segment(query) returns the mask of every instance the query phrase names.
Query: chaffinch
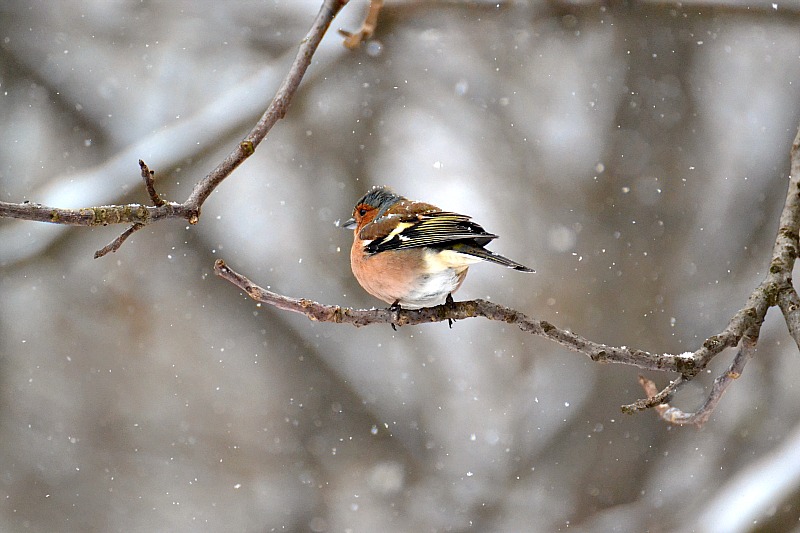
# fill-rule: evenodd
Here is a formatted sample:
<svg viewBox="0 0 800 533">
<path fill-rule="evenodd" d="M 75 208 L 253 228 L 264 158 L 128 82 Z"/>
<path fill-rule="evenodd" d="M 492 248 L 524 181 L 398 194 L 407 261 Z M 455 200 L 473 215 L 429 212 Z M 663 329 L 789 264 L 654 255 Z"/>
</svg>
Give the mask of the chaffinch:
<svg viewBox="0 0 800 533">
<path fill-rule="evenodd" d="M 351 251 L 351 268 L 360 285 L 370 294 L 396 307 L 413 309 L 436 305 L 452 301 L 451 295 L 463 284 L 469 266 L 480 261 L 488 261 L 524 272 L 535 272 L 531 269 L 486 249 L 486 245 L 498 236 L 487 232 L 467 216 L 442 210 L 431 204 L 410 200 L 395 193 L 389 187 L 374 187 L 356 203 L 352 218 L 343 223 L 343 227 L 354 230 L 354 239 Z"/>
</svg>

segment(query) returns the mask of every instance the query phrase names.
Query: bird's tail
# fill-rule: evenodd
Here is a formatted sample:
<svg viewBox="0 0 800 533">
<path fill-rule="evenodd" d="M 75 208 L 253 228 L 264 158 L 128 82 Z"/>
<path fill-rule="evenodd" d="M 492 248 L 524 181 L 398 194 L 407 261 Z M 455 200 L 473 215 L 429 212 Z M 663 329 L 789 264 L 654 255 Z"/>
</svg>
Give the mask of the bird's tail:
<svg viewBox="0 0 800 533">
<path fill-rule="evenodd" d="M 491 262 L 523 272 L 535 272 L 535 270 L 518 263 L 498 254 L 492 252 L 484 248 L 463 243 L 458 243 L 453 246 L 452 249 L 458 252 Z"/>
</svg>

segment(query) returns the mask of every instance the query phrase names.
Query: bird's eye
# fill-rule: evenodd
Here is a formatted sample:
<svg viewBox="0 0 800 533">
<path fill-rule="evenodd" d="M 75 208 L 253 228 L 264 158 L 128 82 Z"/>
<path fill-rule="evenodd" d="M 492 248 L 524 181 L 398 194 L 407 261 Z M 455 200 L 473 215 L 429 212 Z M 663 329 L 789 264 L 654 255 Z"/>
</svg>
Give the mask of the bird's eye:
<svg viewBox="0 0 800 533">
<path fill-rule="evenodd" d="M 363 207 L 358 210 L 358 214 L 363 217 L 364 216 L 366 215 L 367 211 L 367 209 Z"/>
</svg>

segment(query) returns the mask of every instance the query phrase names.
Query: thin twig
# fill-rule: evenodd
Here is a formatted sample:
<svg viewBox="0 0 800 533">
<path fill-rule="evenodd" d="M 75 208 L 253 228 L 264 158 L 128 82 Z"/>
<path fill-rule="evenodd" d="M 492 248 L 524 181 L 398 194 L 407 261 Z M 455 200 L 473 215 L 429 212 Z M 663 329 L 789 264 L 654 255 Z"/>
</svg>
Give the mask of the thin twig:
<svg viewBox="0 0 800 533">
<path fill-rule="evenodd" d="M 376 28 L 379 14 L 383 5 L 383 0 L 370 0 L 369 10 L 360 29 L 354 33 L 341 29 L 338 30 L 339 34 L 345 37 L 344 46 L 351 50 L 358 48 L 361 44 L 372 36 Z"/>
<path fill-rule="evenodd" d="M 638 400 L 632 404 L 621 406 L 622 411 L 627 414 L 632 414 L 638 411 L 649 409 L 669 402 L 673 395 L 684 385 L 689 382 L 691 378 L 688 378 L 682 375 L 670 382 L 670 384 L 659 392 L 654 382 L 640 375 L 639 380 L 645 391 L 647 398 Z"/>
<path fill-rule="evenodd" d="M 131 227 L 121 234 L 108 244 L 95 252 L 94 257 L 96 259 L 110 253 L 116 252 L 125 241 L 129 237 L 135 232 L 144 227 L 144 224 L 134 223 Z"/>
<path fill-rule="evenodd" d="M 154 177 L 155 171 L 150 170 L 144 161 L 140 159 L 139 163 L 141 170 L 141 175 L 144 180 L 147 191 L 155 206 L 161 206 L 165 204 L 164 200 L 159 196 L 155 189 L 154 182 Z"/>
<path fill-rule="evenodd" d="M 694 425 L 699 428 L 703 426 L 708 420 L 730 384 L 741 376 L 746 364 L 754 355 L 756 350 L 757 338 L 746 335 L 742 340 L 741 345 L 728 369 L 715 379 L 710 392 L 704 404 L 696 412 L 685 412 L 678 408 L 672 406 L 666 401 L 659 401 L 655 404 L 655 400 L 658 395 L 656 386 L 654 382 L 642 376 L 638 378 L 645 392 L 654 402 L 654 407 L 661 418 L 669 423 L 677 425 Z"/>
</svg>

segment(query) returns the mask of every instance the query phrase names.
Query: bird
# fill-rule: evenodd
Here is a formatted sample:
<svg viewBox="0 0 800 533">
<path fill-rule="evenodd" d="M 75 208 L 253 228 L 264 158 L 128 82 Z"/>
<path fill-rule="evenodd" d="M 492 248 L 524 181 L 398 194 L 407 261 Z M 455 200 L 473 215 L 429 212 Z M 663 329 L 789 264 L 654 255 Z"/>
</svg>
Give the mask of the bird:
<svg viewBox="0 0 800 533">
<path fill-rule="evenodd" d="M 463 283 L 470 265 L 483 261 L 494 263 L 522 272 L 536 272 L 530 268 L 486 249 L 486 245 L 498 236 L 488 232 L 468 216 L 443 210 L 432 204 L 411 200 L 394 192 L 390 187 L 376 185 L 357 201 L 350 218 L 341 226 L 355 231 L 350 256 L 352 272 L 359 283 L 369 294 L 391 305 L 392 309 L 416 309 L 453 302 L 452 295 Z"/>
</svg>

